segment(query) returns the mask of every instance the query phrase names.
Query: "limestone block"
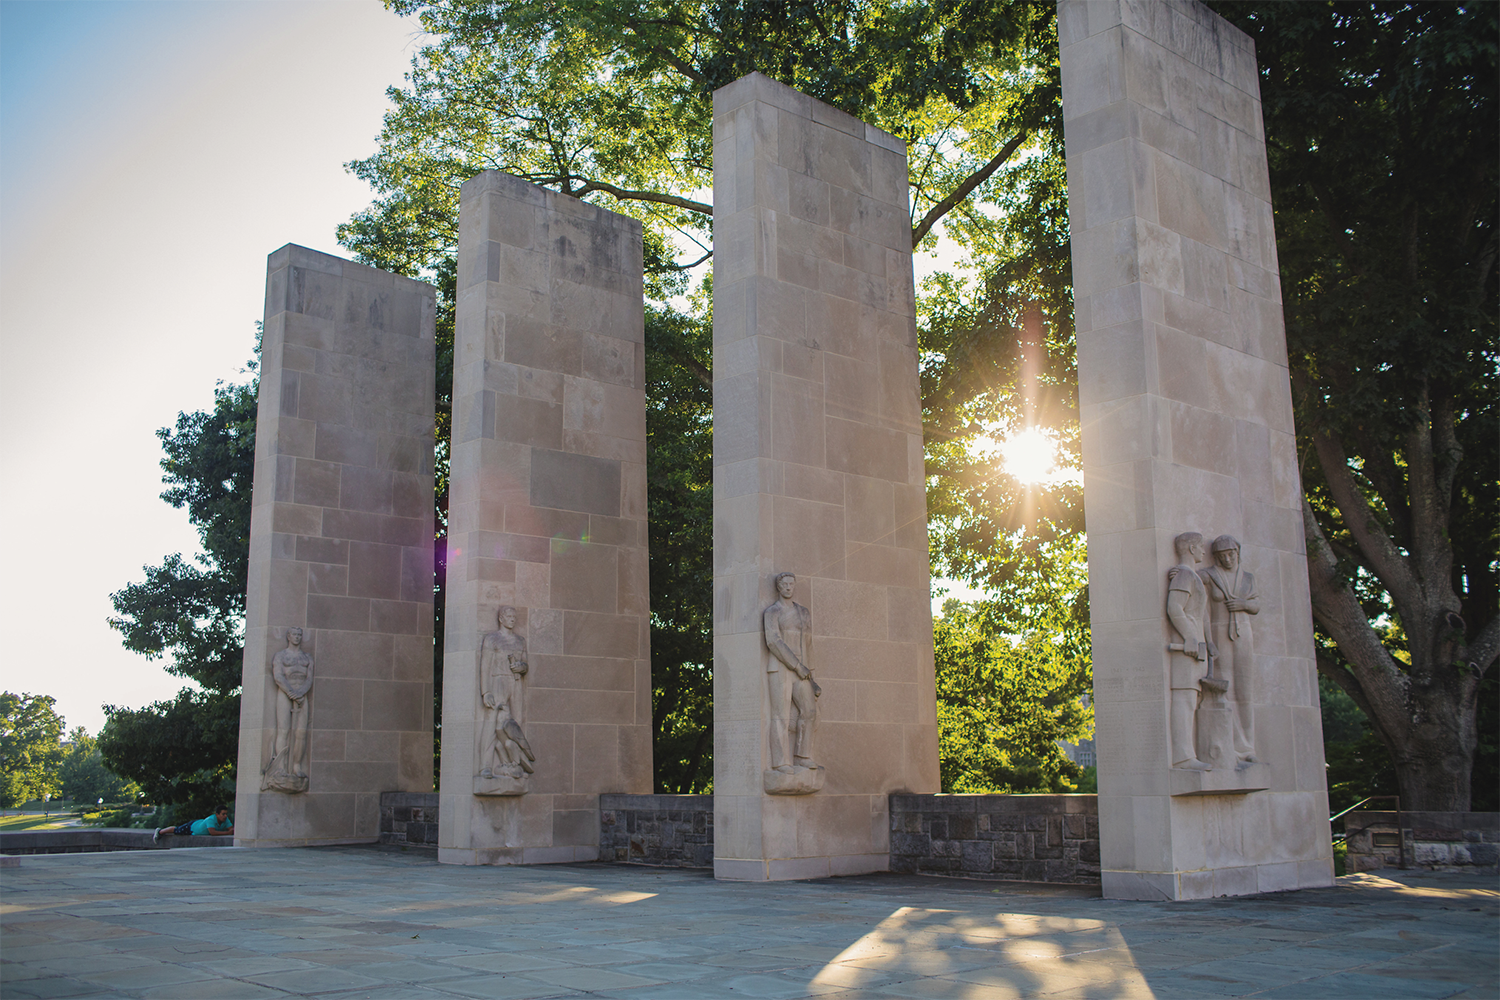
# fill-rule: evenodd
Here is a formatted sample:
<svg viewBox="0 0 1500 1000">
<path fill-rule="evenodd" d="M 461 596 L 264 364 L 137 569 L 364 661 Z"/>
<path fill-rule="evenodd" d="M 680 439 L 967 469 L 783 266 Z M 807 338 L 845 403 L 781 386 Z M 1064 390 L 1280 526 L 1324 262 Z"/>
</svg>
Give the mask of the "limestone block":
<svg viewBox="0 0 1500 1000">
<path fill-rule="evenodd" d="M 247 846 L 285 846 L 375 840 L 379 793 L 430 789 L 432 748 L 433 411 L 435 292 L 431 286 L 289 244 L 269 256 L 247 587 L 247 618 L 236 803 L 236 843 Z"/>
<path fill-rule="evenodd" d="M 925 503 L 904 147 L 891 136 L 755 73 L 715 92 L 715 583 L 715 873 L 723 879 L 807 878 L 883 869 L 888 865 L 887 793 L 937 790 L 937 760 Z M 809 668 L 820 693 L 798 686 L 798 665 Z M 785 657 L 767 644 L 774 616 Z M 796 576 L 782 595 L 772 581 L 779 572 Z"/>
<path fill-rule="evenodd" d="M 454 440 L 451 461 L 440 862 L 467 864 L 553 863 L 596 859 L 598 854 L 597 795 L 602 792 L 649 792 L 651 784 L 649 593 L 645 493 L 644 327 L 640 223 L 497 172 L 485 172 L 465 183 L 460 200 L 459 299 L 455 339 Z"/>
<path fill-rule="evenodd" d="M 1321 732 L 1312 692 L 1313 657 L 1297 467 L 1254 52 L 1248 38 L 1192 0 L 1061 0 L 1059 24 L 1075 291 L 1095 675 L 1096 739 L 1100 746 L 1101 867 L 1105 895 L 1126 898 L 1192 898 L 1327 883 Z M 1203 636 L 1220 646 L 1219 673 L 1177 684 L 1190 659 L 1182 649 L 1185 590 L 1168 588 L 1168 568 L 1185 565 L 1194 579 L 1219 559 L 1208 543 L 1231 534 L 1238 572 L 1254 578 L 1256 609 L 1231 613 L 1201 608 Z M 1196 566 L 1172 541 L 1200 532 Z M 1231 618 L 1247 630 L 1237 643 L 1225 631 Z"/>
</svg>

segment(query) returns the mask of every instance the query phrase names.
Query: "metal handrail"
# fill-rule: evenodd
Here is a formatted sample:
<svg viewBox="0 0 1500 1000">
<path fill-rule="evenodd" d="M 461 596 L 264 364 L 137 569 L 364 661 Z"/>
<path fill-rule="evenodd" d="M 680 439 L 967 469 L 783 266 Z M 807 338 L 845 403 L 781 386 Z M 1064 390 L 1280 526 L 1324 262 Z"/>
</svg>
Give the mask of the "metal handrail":
<svg viewBox="0 0 1500 1000">
<path fill-rule="evenodd" d="M 1406 832 L 1402 824 L 1402 813 L 1399 796 L 1391 795 L 1377 795 L 1367 797 L 1329 818 L 1330 823 L 1342 817 L 1369 802 L 1379 800 L 1388 800 L 1393 802 L 1396 821 L 1399 845 L 1399 866 L 1403 871 L 1409 867 L 1407 859 Z"/>
<path fill-rule="evenodd" d="M 1391 800 L 1396 802 L 1396 812 L 1400 814 L 1399 796 L 1382 796 L 1378 795 L 1366 797 L 1353 805 L 1329 818 L 1329 822 L 1333 822 L 1368 802 L 1376 800 Z"/>
</svg>

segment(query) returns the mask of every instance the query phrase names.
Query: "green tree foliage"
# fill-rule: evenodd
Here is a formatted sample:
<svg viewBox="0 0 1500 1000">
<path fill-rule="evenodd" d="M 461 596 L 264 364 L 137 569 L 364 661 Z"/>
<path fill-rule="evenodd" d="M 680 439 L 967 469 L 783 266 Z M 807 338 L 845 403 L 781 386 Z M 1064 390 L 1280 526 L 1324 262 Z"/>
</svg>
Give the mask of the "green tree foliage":
<svg viewBox="0 0 1500 1000">
<path fill-rule="evenodd" d="M 124 646 L 153 660 L 168 657 L 167 671 L 195 682 L 171 700 L 136 709 L 105 705 L 106 721 L 97 745 L 109 769 L 137 783 L 147 797 L 157 803 L 213 803 L 232 783 L 237 749 L 245 598 L 258 379 L 217 388 L 213 410 L 179 414 L 175 427 L 158 430 L 165 454 L 162 498 L 176 508 L 186 508 L 204 549 L 195 564 L 174 553 L 156 567 L 146 567 L 146 581 L 129 585 L 111 596 L 116 614 L 108 622 L 124 636 Z"/>
<path fill-rule="evenodd" d="M 1397 795 L 1396 778 L 1390 755 L 1375 735 L 1365 714 L 1332 679 L 1319 675 L 1319 686 L 1330 813 L 1336 814 L 1373 795 Z M 1375 807 L 1387 807 L 1390 803 L 1374 803 Z"/>
<path fill-rule="evenodd" d="M 1473 777 L 1484 772 L 1493 788 L 1495 764 L 1480 759 L 1479 697 L 1496 697 L 1488 676 L 1500 650 L 1498 535 L 1500 528 L 1500 380 L 1497 376 L 1497 120 L 1499 7 L 1492 3 L 1218 3 L 1212 6 L 1253 36 L 1257 45 L 1304 483 L 1308 556 L 1320 669 L 1365 712 L 1374 734 L 1391 754 L 1404 809 L 1469 809 Z"/>
<path fill-rule="evenodd" d="M 46 695 L 17 694 L 7 691 L 0 694 L 0 808 L 8 808 L 56 794 L 60 789 L 59 771 L 63 758 L 60 738 L 64 728 L 64 721 L 55 711 L 55 699 Z"/>
<path fill-rule="evenodd" d="M 933 440 L 952 441 L 977 418 L 959 397 L 975 385 L 1003 395 L 1005 374 L 1020 365 L 997 359 L 998 377 L 963 382 L 965 368 L 997 352 L 985 335 L 1009 336 L 1022 300 L 1043 302 L 1049 320 L 1046 389 L 1025 411 L 1037 421 L 1069 408 L 1066 288 L 1056 282 L 1067 262 L 1061 159 L 1037 154 L 1060 142 L 1054 13 L 1051 4 L 975 2 L 727 2 L 563 0 L 438 3 L 391 0 L 393 10 L 419 16 L 433 40 L 418 51 L 405 87 L 394 89 L 376 155 L 349 166 L 377 192 L 374 204 L 340 229 L 339 239 L 366 263 L 407 274 L 453 271 L 460 184 L 482 169 L 497 169 L 640 218 L 643 225 L 647 278 L 648 477 L 650 482 L 656 785 L 663 791 L 703 791 L 711 777 L 710 299 L 707 280 L 694 285 L 690 269 L 710 257 L 711 91 L 755 69 L 897 134 L 912 144 L 913 244 L 932 247 L 939 221 L 961 228 L 976 252 L 1009 262 L 990 288 L 984 331 L 946 331 L 924 344 L 926 380 L 945 399 L 933 412 L 956 413 Z M 1029 209 L 1015 226 L 973 206 L 979 197 Z M 976 481 L 954 505 L 955 518 L 975 515 L 986 487 Z M 1051 231 L 1049 249 L 1039 253 L 1017 227 Z"/>
<path fill-rule="evenodd" d="M 1081 771 L 1060 748 L 1059 741 L 1075 742 L 1092 736 L 1093 711 L 1085 702 L 1092 686 L 1086 605 L 1079 591 L 1071 604 L 1058 599 L 1059 587 L 1035 587 L 1014 605 L 948 600 L 934 626 L 942 792 L 1076 792 Z M 1062 567 L 1077 567 L 1080 561 L 1060 554 L 1055 559 Z"/>
<path fill-rule="evenodd" d="M 133 802 L 140 791 L 134 783 L 120 777 L 107 767 L 95 739 L 82 726 L 70 731 L 59 769 L 59 779 L 62 798 L 71 803 L 93 804 L 101 801 L 109 803 Z"/>
<path fill-rule="evenodd" d="M 709 358 L 711 349 L 711 318 L 653 306 L 646 311 L 647 485 L 652 594 L 651 649 L 653 668 L 653 753 L 655 790 L 664 793 L 691 793 L 711 787 L 713 735 L 711 606 L 703 598 L 712 588 L 711 391 L 702 379 L 655 346 L 664 341 L 687 347 L 695 357 Z"/>
</svg>

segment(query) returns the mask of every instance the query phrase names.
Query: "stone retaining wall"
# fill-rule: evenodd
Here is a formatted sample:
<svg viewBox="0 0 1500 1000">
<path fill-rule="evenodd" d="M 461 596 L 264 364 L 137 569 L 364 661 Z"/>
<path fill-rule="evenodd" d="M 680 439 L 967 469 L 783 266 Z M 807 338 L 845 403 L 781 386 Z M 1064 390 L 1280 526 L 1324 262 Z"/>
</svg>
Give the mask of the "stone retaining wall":
<svg viewBox="0 0 1500 1000">
<path fill-rule="evenodd" d="M 972 878 L 1067 883 L 1098 883 L 1100 879 L 1099 827 L 1096 795 L 929 795 L 893 794 L 890 798 L 891 845 L 890 864 L 891 871 Z"/>
<path fill-rule="evenodd" d="M 1093 795 L 918 795 L 897 793 L 890 796 L 891 838 L 890 867 L 892 871 L 976 878 L 1068 883 L 1096 883 L 1100 881 L 1097 800 Z M 599 814 L 599 861 L 672 867 L 712 868 L 714 856 L 713 795 L 601 794 Z M 438 843 L 437 793 L 383 793 L 380 806 L 380 844 L 434 849 Z"/>
<path fill-rule="evenodd" d="M 655 795 L 605 794 L 600 796 L 599 860 L 675 867 L 713 868 L 714 854 L 713 795 Z"/>
<path fill-rule="evenodd" d="M 436 850 L 438 846 L 438 826 L 439 794 L 435 792 L 383 792 L 380 797 L 379 816 L 379 844 L 386 845 Z"/>
<path fill-rule="evenodd" d="M 152 830 L 127 828 L 85 828 L 38 831 L 0 832 L 0 855 L 28 855 L 153 850 L 165 850 L 175 848 L 232 847 L 235 838 L 227 836 L 165 836 L 153 843 Z"/>
<path fill-rule="evenodd" d="M 1500 871 L 1500 813 L 1428 812 L 1401 812 L 1383 811 L 1351 812 L 1344 817 L 1347 842 L 1346 870 L 1352 872 L 1401 867 L 1404 841 L 1406 865 L 1417 868 Z"/>
</svg>

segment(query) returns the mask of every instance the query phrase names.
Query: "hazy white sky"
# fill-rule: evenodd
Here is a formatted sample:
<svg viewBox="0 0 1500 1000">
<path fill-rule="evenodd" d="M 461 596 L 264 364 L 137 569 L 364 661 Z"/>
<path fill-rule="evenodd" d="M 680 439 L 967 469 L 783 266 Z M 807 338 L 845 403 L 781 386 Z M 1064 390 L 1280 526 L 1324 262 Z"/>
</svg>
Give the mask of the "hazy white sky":
<svg viewBox="0 0 1500 1000">
<path fill-rule="evenodd" d="M 104 703 L 136 707 L 171 696 L 186 682 L 121 646 L 119 634 L 107 627 L 111 594 L 172 553 L 199 551 L 185 514 L 160 501 L 160 446 L 153 431 L 174 422 L 178 412 L 208 408 L 216 381 L 240 379 L 262 311 L 266 254 L 290 241 L 340 255 L 334 228 L 371 201 L 371 191 L 341 166 L 374 151 L 388 86 L 400 83 L 418 44 L 418 26 L 388 13 L 378 0 L 223 0 L 214 2 L 0 0 L 0 511 L 5 557 L 0 577 L 0 688 L 53 695 L 68 724 L 99 731 Z"/>
<path fill-rule="evenodd" d="M 178 411 L 209 407 L 216 380 L 235 380 L 252 351 L 255 321 L 262 317 L 266 255 L 288 241 L 339 254 L 334 227 L 371 201 L 369 188 L 343 171 L 342 163 L 373 153 L 388 86 L 400 83 L 417 45 L 417 26 L 390 13 L 377 0 L 178 2 L 90 2 L 2 0 L 0 8 L 0 508 L 5 557 L 0 576 L 0 688 L 53 695 L 68 724 L 99 730 L 104 702 L 135 707 L 173 695 L 185 682 L 126 649 L 107 624 L 111 594 L 170 553 L 199 551 L 185 514 L 162 503 L 157 428 L 174 423 Z"/>
</svg>

